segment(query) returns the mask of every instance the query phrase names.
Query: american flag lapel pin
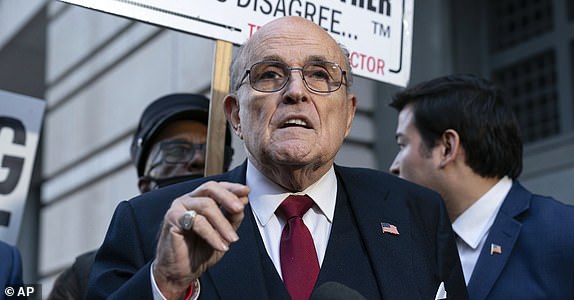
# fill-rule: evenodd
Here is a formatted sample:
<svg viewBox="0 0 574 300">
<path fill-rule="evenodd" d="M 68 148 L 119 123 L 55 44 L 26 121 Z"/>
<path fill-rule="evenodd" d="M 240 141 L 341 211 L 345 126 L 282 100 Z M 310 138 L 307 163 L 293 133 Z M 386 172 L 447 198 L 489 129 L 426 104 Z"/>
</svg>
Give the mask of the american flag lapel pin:
<svg viewBox="0 0 574 300">
<path fill-rule="evenodd" d="M 399 235 L 399 232 L 396 226 L 392 224 L 384 222 L 381 222 L 382 233 L 384 234 L 387 233 L 395 235 Z"/>
<path fill-rule="evenodd" d="M 490 251 L 490 255 L 498 254 L 502 254 L 502 247 L 500 245 L 493 243 L 491 243 Z"/>
</svg>

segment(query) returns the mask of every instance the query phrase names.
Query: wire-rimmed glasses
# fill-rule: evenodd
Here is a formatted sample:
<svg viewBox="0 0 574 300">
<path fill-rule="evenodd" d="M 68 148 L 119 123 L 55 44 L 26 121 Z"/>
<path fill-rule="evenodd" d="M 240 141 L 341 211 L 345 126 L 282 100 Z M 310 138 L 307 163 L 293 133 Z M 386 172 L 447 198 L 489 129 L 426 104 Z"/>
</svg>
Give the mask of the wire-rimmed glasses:
<svg viewBox="0 0 574 300">
<path fill-rule="evenodd" d="M 249 83 L 254 90 L 261 92 L 275 92 L 284 88 L 289 80 L 293 70 L 297 70 L 301 72 L 302 78 L 307 88 L 312 91 L 319 93 L 330 93 L 338 90 L 346 79 L 346 72 L 336 63 L 325 61 L 312 61 L 308 62 L 300 68 L 296 67 L 291 67 L 280 61 L 268 60 L 253 64 L 250 69 L 246 70 L 245 74 L 240 82 L 242 84 L 246 77 L 249 76 Z"/>
</svg>

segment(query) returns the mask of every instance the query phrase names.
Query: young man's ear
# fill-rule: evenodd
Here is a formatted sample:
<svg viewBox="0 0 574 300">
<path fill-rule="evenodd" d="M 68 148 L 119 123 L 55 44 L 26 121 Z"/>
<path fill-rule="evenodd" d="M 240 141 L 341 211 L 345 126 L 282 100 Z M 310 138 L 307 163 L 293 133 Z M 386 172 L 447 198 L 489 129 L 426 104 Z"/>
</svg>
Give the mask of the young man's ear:
<svg viewBox="0 0 574 300">
<path fill-rule="evenodd" d="M 441 149 L 441 154 L 440 152 L 441 158 L 440 167 L 444 167 L 451 162 L 455 160 L 458 156 L 461 147 L 460 142 L 460 137 L 456 131 L 452 129 L 447 129 L 442 134 L 439 141 L 439 145 Z"/>
</svg>

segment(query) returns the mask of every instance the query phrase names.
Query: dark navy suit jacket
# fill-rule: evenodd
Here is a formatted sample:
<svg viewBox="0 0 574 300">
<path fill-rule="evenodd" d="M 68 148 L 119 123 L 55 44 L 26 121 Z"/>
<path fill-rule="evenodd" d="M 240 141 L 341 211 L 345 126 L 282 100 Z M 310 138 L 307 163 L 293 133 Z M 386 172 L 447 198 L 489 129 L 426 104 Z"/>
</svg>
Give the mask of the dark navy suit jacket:
<svg viewBox="0 0 574 300">
<path fill-rule="evenodd" d="M 449 297 L 453 299 L 467 299 L 467 294 L 454 240 L 454 236 L 441 198 L 435 193 L 391 175 L 371 170 L 334 166 L 338 184 L 337 202 L 330 237 L 316 287 L 327 281 L 336 281 L 356 290 L 368 299 L 433 299 L 441 282 L 445 282 Z M 129 201 L 120 203 L 116 210 L 104 242 L 99 251 L 91 273 L 87 299 L 151 299 L 150 265 L 154 257 L 161 222 L 173 199 L 192 190 L 206 180 L 227 181 L 245 183 L 246 163 L 230 172 L 217 176 L 181 183 L 141 195 Z M 201 277 L 201 299 L 289 299 L 287 291 L 266 251 L 250 207 L 247 206 L 244 219 L 238 230 L 240 240 L 232 245 L 230 249 L 218 263 L 207 270 Z M 383 233 L 380 222 L 393 223 L 398 229 L 399 235 Z"/>
<path fill-rule="evenodd" d="M 0 295 L 3 296 L 4 290 L 5 285 L 19 285 L 23 283 L 22 278 L 22 263 L 20 254 L 17 248 L 0 241 L 0 289 L 1 287 Z"/>
<path fill-rule="evenodd" d="M 516 181 L 503 203 L 490 231 L 469 282 L 468 289 L 471 300 L 524 299 L 574 299 L 574 207 L 563 204 L 551 198 L 532 194 Z M 490 253 L 491 243 L 501 246 L 501 254 Z"/>
</svg>

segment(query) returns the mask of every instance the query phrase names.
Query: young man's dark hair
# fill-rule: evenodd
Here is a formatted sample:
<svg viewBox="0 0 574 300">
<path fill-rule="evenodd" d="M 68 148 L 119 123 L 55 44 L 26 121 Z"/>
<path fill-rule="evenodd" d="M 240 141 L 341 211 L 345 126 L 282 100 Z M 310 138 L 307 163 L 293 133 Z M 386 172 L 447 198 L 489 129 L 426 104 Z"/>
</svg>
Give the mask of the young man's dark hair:
<svg viewBox="0 0 574 300">
<path fill-rule="evenodd" d="M 398 93 L 394 97 L 390 105 L 400 111 L 407 105 L 412 105 L 414 116 L 414 124 L 419 131 L 426 147 L 425 151 L 431 150 L 446 129 L 455 129 L 461 135 L 461 142 L 466 154 L 466 163 L 478 174 L 484 177 L 495 177 L 500 178 L 506 175 L 513 179 L 517 178 L 522 170 L 522 161 L 523 145 L 520 135 L 519 126 L 511 107 L 504 97 L 502 91 L 491 82 L 472 75 L 451 75 L 430 80 Z"/>
</svg>

